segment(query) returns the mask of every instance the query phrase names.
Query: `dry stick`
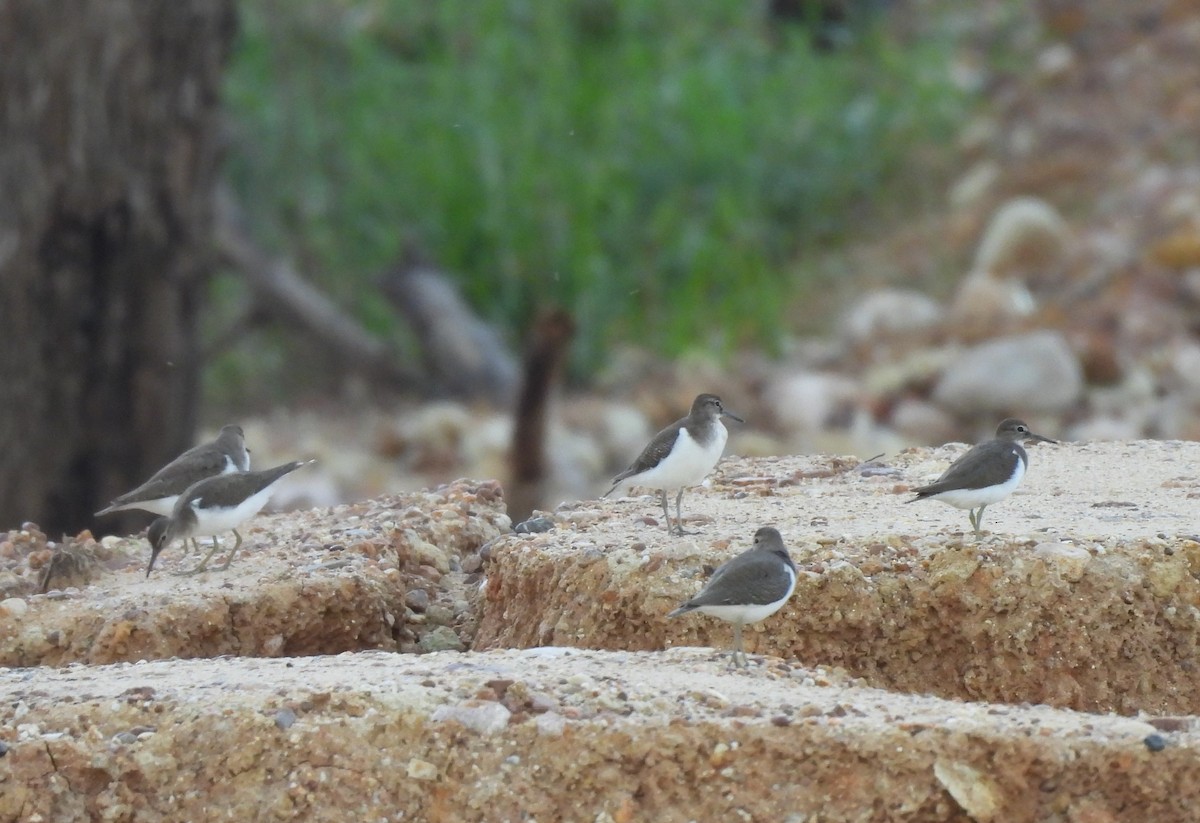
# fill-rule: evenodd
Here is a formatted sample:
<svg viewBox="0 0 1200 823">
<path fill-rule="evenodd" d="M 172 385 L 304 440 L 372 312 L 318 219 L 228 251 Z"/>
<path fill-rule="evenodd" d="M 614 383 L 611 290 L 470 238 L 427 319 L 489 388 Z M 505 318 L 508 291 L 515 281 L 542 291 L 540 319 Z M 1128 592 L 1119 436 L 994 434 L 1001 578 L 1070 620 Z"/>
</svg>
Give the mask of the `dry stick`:
<svg viewBox="0 0 1200 823">
<path fill-rule="evenodd" d="M 494 328 L 479 318 L 462 297 L 451 279 L 433 266 L 421 260 L 416 252 L 410 248 L 403 260 L 380 278 L 380 290 L 396 310 L 406 318 L 414 334 L 420 340 L 426 371 L 440 388 L 451 395 L 470 398 L 483 397 L 500 406 L 508 406 L 516 392 L 520 375 L 516 359 Z"/>
<path fill-rule="evenodd" d="M 228 187 L 219 186 L 216 198 L 215 242 L 225 263 L 241 274 L 253 292 L 259 305 L 289 323 L 300 326 L 341 357 L 346 363 L 411 391 L 422 391 L 426 386 L 425 378 L 401 365 L 403 356 L 388 345 L 372 336 L 320 291 L 305 280 L 285 258 L 272 258 L 255 243 L 244 226 L 241 210 Z"/>
</svg>

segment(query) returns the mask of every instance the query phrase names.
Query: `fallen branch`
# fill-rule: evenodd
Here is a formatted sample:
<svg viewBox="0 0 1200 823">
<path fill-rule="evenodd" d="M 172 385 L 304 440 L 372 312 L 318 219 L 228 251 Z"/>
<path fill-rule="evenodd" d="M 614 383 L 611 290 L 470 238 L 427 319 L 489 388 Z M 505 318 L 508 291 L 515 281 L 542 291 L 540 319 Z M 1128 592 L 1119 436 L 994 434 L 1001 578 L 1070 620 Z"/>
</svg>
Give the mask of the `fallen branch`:
<svg viewBox="0 0 1200 823">
<path fill-rule="evenodd" d="M 402 356 L 387 344 L 371 335 L 319 290 L 304 279 L 287 259 L 271 257 L 258 246 L 250 236 L 238 204 L 226 185 L 217 188 L 215 238 L 218 251 L 225 263 L 239 272 L 253 293 L 258 306 L 288 324 L 301 327 L 335 353 L 348 365 L 411 391 L 426 389 L 426 379 L 402 365 Z"/>
</svg>

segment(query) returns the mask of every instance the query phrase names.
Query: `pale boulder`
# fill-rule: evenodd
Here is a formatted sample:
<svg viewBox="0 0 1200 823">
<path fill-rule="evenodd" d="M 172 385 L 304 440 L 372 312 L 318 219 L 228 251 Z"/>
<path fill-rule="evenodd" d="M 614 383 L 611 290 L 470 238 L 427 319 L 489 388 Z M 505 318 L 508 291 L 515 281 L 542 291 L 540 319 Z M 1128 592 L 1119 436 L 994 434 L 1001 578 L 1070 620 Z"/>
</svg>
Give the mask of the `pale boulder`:
<svg viewBox="0 0 1200 823">
<path fill-rule="evenodd" d="M 1046 330 L 996 339 L 966 350 L 942 375 L 935 388 L 934 398 L 937 403 L 957 414 L 970 415 L 992 412 L 1053 413 L 1065 411 L 1079 399 L 1084 388 L 1082 367 L 1061 332 Z"/>
</svg>

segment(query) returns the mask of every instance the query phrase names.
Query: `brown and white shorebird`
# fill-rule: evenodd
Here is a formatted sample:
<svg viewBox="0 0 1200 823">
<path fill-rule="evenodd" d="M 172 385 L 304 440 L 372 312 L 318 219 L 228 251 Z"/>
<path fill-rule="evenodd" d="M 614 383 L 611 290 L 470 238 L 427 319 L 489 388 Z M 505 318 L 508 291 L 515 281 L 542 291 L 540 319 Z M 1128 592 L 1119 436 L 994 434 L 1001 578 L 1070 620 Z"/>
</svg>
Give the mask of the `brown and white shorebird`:
<svg viewBox="0 0 1200 823">
<path fill-rule="evenodd" d="M 219 571 L 227 569 L 243 540 L 236 528 L 263 509 L 272 494 L 275 484 L 292 471 L 317 461 L 305 460 L 292 462 L 260 471 L 232 473 L 206 478 L 188 488 L 177 500 L 170 516 L 157 518 L 149 527 L 148 536 L 152 551 L 146 574 L 148 578 L 159 553 L 175 540 L 207 536 L 212 538 L 212 548 L 196 568 L 180 574 L 195 574 L 205 570 L 208 562 L 220 547 L 215 535 L 228 531 L 234 532 L 236 542 Z"/>
<path fill-rule="evenodd" d="M 916 497 L 905 502 L 911 503 L 927 499 L 938 500 L 960 509 L 969 509 L 969 519 L 976 535 L 980 535 L 983 512 L 987 506 L 1007 498 L 1022 482 L 1028 463 L 1028 455 L 1021 444 L 1025 441 L 1056 443 L 1054 440 L 1032 432 L 1026 423 L 1018 419 L 1008 418 L 999 423 L 995 438 L 973 447 L 951 464 L 935 482 L 915 489 Z"/>
<path fill-rule="evenodd" d="M 118 497 L 95 515 L 100 516 L 127 509 L 140 509 L 161 515 L 170 515 L 180 494 L 199 481 L 217 475 L 250 470 L 250 451 L 246 448 L 242 427 L 235 425 L 225 425 L 215 439 L 192 447 L 164 466 L 140 486 Z"/>
<path fill-rule="evenodd" d="M 742 626 L 760 621 L 773 614 L 783 606 L 793 593 L 797 579 L 797 571 L 778 530 L 772 527 L 762 527 L 755 532 L 752 548 L 740 554 L 719 567 L 698 594 L 667 615 L 673 617 L 693 611 L 713 616 L 732 623 L 734 631 L 733 666 L 748 665 L 742 642 Z"/>
<path fill-rule="evenodd" d="M 613 487 L 602 497 L 607 497 L 619 488 L 635 485 L 656 489 L 660 495 L 667 529 L 679 535 L 689 534 L 682 527 L 681 500 L 684 489 L 701 483 L 721 458 L 729 433 L 720 418 L 727 417 L 738 422 L 745 421 L 723 407 L 721 399 L 714 394 L 700 394 L 694 400 L 689 415 L 673 423 L 656 434 L 632 465 L 613 479 Z M 676 501 L 676 525 L 672 529 L 667 501 L 667 491 L 678 489 Z"/>
</svg>

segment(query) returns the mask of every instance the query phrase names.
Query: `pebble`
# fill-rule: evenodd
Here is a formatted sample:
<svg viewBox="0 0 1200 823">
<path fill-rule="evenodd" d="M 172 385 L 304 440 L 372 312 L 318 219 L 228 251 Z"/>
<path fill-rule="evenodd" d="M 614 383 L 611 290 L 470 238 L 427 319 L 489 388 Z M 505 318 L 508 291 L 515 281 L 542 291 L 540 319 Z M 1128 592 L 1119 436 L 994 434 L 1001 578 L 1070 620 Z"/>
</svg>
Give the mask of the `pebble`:
<svg viewBox="0 0 1200 823">
<path fill-rule="evenodd" d="M 480 734 L 489 735 L 502 731 L 508 724 L 511 713 L 503 704 L 493 701 L 487 701 L 475 705 L 467 703 L 456 706 L 441 706 L 434 710 L 431 719 L 435 722 L 454 721 Z M 547 716 L 540 715 L 539 720 Z"/>
<path fill-rule="evenodd" d="M 297 718 L 295 711 L 287 707 L 279 709 L 275 714 L 274 722 L 277 727 L 282 730 L 287 730 L 296 722 Z"/>
<path fill-rule="evenodd" d="M 14 617 L 22 617 L 28 612 L 28 603 L 22 598 L 14 597 L 0 601 L 0 611 Z"/>
<path fill-rule="evenodd" d="M 405 605 L 417 612 L 422 612 L 426 610 L 430 603 L 430 598 L 428 592 L 423 589 L 410 589 L 405 595 Z"/>
<path fill-rule="evenodd" d="M 564 716 L 553 711 L 548 711 L 537 716 L 535 722 L 536 729 L 539 735 L 551 737 L 561 737 L 564 733 L 567 721 Z"/>
<path fill-rule="evenodd" d="M 553 519 L 546 517 L 536 517 L 519 523 L 514 527 L 513 532 L 520 534 L 527 534 L 542 533 L 550 530 L 554 527 L 554 523 Z"/>
<path fill-rule="evenodd" d="M 419 648 L 424 652 L 451 651 L 463 651 L 465 646 L 454 630 L 447 626 L 439 626 L 422 635 L 418 643 Z"/>
<path fill-rule="evenodd" d="M 1156 734 L 1151 734 L 1143 739 L 1144 746 L 1152 752 L 1158 752 L 1164 750 L 1167 744 L 1166 740 L 1162 735 Z"/>
<path fill-rule="evenodd" d="M 437 767 L 433 764 L 417 758 L 413 758 L 407 763 L 406 771 L 409 778 L 416 780 L 431 781 L 437 779 L 438 775 Z"/>
</svg>

